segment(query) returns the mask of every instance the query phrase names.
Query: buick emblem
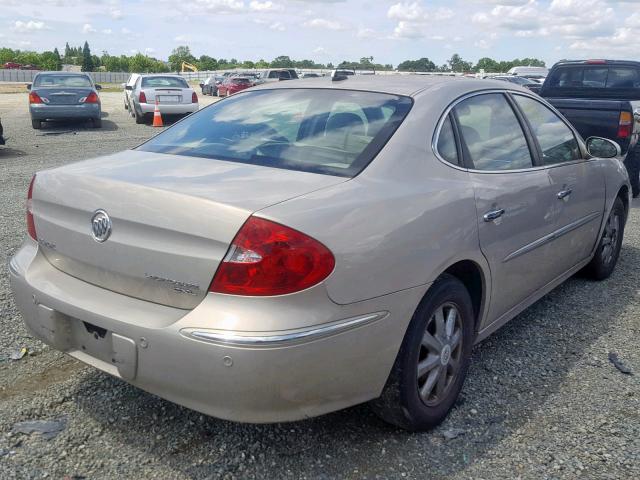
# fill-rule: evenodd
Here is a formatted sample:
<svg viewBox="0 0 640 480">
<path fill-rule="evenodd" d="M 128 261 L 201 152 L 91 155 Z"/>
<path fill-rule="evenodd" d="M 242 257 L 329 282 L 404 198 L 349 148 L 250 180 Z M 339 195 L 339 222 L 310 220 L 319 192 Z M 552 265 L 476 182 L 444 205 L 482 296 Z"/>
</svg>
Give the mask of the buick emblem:
<svg viewBox="0 0 640 480">
<path fill-rule="evenodd" d="M 100 243 L 106 241 L 109 237 L 111 233 L 112 229 L 112 225 L 111 220 L 105 210 L 99 210 L 95 211 L 95 212 L 91 220 L 91 232 L 94 240 Z"/>
</svg>

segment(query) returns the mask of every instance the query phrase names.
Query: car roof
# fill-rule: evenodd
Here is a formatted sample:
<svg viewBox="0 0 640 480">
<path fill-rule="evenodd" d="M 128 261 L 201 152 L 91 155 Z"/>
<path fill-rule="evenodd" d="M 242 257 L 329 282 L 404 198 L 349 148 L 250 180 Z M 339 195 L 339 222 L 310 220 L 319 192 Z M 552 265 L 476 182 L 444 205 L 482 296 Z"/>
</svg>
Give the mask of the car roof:
<svg viewBox="0 0 640 480">
<path fill-rule="evenodd" d="M 313 78 L 259 85 L 251 90 L 260 90 L 298 88 L 350 90 L 368 91 L 414 97 L 425 91 L 436 88 L 440 91 L 449 91 L 454 94 L 494 88 L 502 90 L 506 89 L 527 92 L 524 88 L 512 83 L 496 80 L 492 80 L 455 76 L 399 75 L 356 75 L 340 81 L 334 81 L 329 77 Z"/>
<path fill-rule="evenodd" d="M 89 74 L 86 72 L 76 72 L 54 71 L 42 71 L 37 73 L 36 74 L 36 75 L 40 75 L 45 74 L 50 75 L 81 76 L 83 76 L 91 78 Z"/>
<path fill-rule="evenodd" d="M 181 75 L 169 73 L 158 73 L 154 74 L 140 74 L 139 76 L 144 78 L 157 77 L 166 77 L 185 78 L 181 76 Z"/>
<path fill-rule="evenodd" d="M 590 59 L 588 60 L 563 60 L 556 63 L 554 67 L 558 66 L 571 65 L 589 65 L 593 66 L 604 65 L 617 65 L 636 66 L 640 66 L 640 62 L 636 61 L 628 60 L 618 60 L 596 59 Z"/>
</svg>

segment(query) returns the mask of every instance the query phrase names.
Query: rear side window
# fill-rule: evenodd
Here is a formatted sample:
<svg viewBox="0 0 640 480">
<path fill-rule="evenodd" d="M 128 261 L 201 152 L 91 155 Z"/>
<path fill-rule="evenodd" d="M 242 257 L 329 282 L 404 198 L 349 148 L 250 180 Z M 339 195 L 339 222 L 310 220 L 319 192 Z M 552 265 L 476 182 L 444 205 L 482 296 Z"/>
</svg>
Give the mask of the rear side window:
<svg viewBox="0 0 640 480">
<path fill-rule="evenodd" d="M 459 165 L 459 161 L 454 133 L 450 116 L 448 116 L 443 123 L 438 139 L 437 146 L 437 151 L 444 160 L 455 165 Z"/>
<path fill-rule="evenodd" d="M 578 144 L 574 135 L 570 128 L 551 110 L 541 103 L 531 98 L 518 95 L 513 96 L 527 118 L 534 134 L 542 151 L 542 161 L 544 165 L 549 165 L 576 160 L 582 158 Z"/>
<path fill-rule="evenodd" d="M 275 89 L 271 90 L 246 91 L 214 104 L 195 113 L 141 146 L 138 150 L 215 159 L 285 169 L 349 177 L 357 175 L 377 154 L 393 134 L 411 108 L 412 100 L 408 97 L 370 92 L 315 89 Z"/>
<path fill-rule="evenodd" d="M 190 88 L 186 81 L 182 78 L 176 77 L 170 77 L 143 77 L 141 84 L 142 88 Z"/>
<path fill-rule="evenodd" d="M 503 94 L 496 93 L 478 95 L 464 100 L 456 105 L 453 111 L 457 118 L 464 151 L 476 170 L 492 170 L 496 171 L 522 169 L 532 167 L 532 157 L 523 131 L 515 114 Z"/>
</svg>

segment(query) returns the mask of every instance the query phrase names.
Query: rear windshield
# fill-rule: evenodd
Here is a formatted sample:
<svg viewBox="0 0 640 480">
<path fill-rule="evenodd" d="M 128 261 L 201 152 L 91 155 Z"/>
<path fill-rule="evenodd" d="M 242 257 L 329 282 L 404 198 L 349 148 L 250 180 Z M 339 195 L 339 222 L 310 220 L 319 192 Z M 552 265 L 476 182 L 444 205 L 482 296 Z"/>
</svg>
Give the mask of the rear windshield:
<svg viewBox="0 0 640 480">
<path fill-rule="evenodd" d="M 234 78 L 230 81 L 232 81 L 232 83 L 241 84 L 245 84 L 250 83 L 250 80 L 247 78 Z"/>
<path fill-rule="evenodd" d="M 35 77 L 34 86 L 37 87 L 92 87 L 92 81 L 85 75 L 72 75 L 50 74 L 40 74 Z"/>
<path fill-rule="evenodd" d="M 182 78 L 176 77 L 143 77 L 141 84 L 142 87 L 153 88 L 190 88 L 186 81 Z"/>
<path fill-rule="evenodd" d="M 565 95 L 577 97 L 636 99 L 640 98 L 640 69 L 628 66 L 589 65 L 591 66 L 575 66 L 556 68 L 546 81 L 544 88 L 548 95 Z"/>
<path fill-rule="evenodd" d="M 355 176 L 366 167 L 393 134 L 411 108 L 412 100 L 407 97 L 377 93 L 340 90 L 304 89 L 276 89 L 241 93 L 202 109 L 139 147 L 143 151 L 209 158 L 278 168 L 349 177 Z"/>
</svg>

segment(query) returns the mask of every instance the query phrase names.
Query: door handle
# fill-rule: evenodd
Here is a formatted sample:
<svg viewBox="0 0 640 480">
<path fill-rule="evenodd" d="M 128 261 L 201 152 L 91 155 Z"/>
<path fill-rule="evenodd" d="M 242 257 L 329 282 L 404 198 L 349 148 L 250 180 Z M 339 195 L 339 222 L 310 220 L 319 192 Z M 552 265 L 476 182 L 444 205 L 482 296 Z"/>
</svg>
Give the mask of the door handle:
<svg viewBox="0 0 640 480">
<path fill-rule="evenodd" d="M 505 212 L 505 210 L 503 209 L 497 209 L 488 212 L 483 215 L 483 218 L 485 222 L 490 222 L 501 217 Z"/>
<path fill-rule="evenodd" d="M 568 189 L 561 191 L 557 194 L 557 198 L 560 200 L 563 200 L 572 194 L 572 189 Z"/>
</svg>

